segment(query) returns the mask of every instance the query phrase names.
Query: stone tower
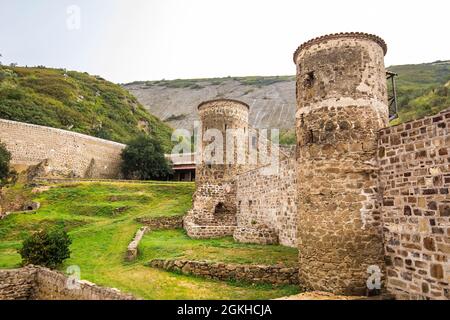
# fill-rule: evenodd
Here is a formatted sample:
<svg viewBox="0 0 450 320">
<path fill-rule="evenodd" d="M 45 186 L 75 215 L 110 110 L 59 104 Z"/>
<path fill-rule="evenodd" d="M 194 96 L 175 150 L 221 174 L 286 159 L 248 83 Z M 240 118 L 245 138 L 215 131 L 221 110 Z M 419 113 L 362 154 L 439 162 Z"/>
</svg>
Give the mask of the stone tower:
<svg viewBox="0 0 450 320">
<path fill-rule="evenodd" d="M 199 163 L 197 163 L 196 174 L 196 184 L 202 184 L 206 182 L 215 183 L 234 179 L 236 175 L 246 169 L 247 165 L 247 151 L 248 141 L 245 137 L 248 133 L 248 124 L 249 106 L 242 102 L 236 100 L 226 99 L 210 100 L 203 102 L 197 107 L 202 125 L 202 148 L 203 153 Z M 214 139 L 219 149 L 208 148 Z M 220 138 L 215 136 L 220 134 Z M 245 141 L 239 141 L 240 138 Z M 227 152 L 231 150 L 232 154 Z M 239 158 L 240 155 L 244 157 Z"/>
<path fill-rule="evenodd" d="M 380 206 L 378 191 L 378 169 L 376 161 L 377 141 L 377 131 L 388 124 L 387 90 L 384 57 L 387 50 L 385 42 L 377 36 L 361 33 L 339 33 L 316 38 L 301 45 L 293 55 L 297 70 L 297 110 L 296 117 L 299 212 L 299 256 L 300 280 L 307 289 L 329 291 L 341 294 L 365 294 L 367 290 L 368 268 L 372 270 L 383 269 L 383 253 Z"/>
<path fill-rule="evenodd" d="M 242 102 L 229 99 L 219 99 L 204 102 L 199 105 L 198 110 L 201 121 L 201 147 L 197 154 L 196 177 L 196 190 L 193 198 L 193 208 L 189 213 L 187 230 L 189 235 L 196 238 L 207 238 L 228 235 L 232 235 L 236 226 L 236 192 L 235 179 L 236 175 L 246 170 L 248 153 L 248 122 L 249 106 Z"/>
</svg>

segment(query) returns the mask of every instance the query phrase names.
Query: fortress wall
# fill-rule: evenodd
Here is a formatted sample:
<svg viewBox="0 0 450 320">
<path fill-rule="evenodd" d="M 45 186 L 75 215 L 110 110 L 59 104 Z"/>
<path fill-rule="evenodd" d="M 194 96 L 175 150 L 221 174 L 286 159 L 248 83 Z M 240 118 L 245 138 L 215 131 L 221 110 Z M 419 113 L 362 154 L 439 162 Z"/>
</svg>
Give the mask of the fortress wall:
<svg viewBox="0 0 450 320">
<path fill-rule="evenodd" d="M 383 195 L 383 207 L 382 214 L 387 271 L 387 289 L 399 298 L 414 299 L 450 299 L 450 198 L 449 194 L 450 182 L 450 108 L 439 114 L 381 130 L 379 139 L 378 158 L 380 169 L 380 188 Z"/>
<path fill-rule="evenodd" d="M 118 143 L 64 130 L 24 123 L 0 119 L 0 141 L 4 143 L 9 151 L 12 153 L 12 162 L 15 167 L 21 167 L 25 168 L 29 166 L 38 164 L 44 160 L 48 159 L 48 164 L 47 169 L 51 175 L 62 176 L 88 177 L 93 178 L 116 178 L 119 174 L 119 168 L 121 160 L 120 154 L 125 145 Z"/>
<path fill-rule="evenodd" d="M 239 234 L 235 233 L 235 238 L 242 242 L 270 243 L 267 238 L 271 236 L 263 231 L 267 229 L 273 230 L 278 237 L 278 241 L 283 245 L 292 247 L 296 247 L 297 243 L 297 191 L 295 158 L 280 161 L 279 170 L 278 174 L 267 174 L 267 167 L 256 169 L 239 175 L 236 180 L 237 188 L 237 221 Z M 251 232 L 251 230 L 256 230 L 256 232 Z"/>
<path fill-rule="evenodd" d="M 36 270 L 32 268 L 20 268 L 22 269 L 0 270 L 0 300 L 27 300 L 33 293 L 36 281 Z"/>
</svg>

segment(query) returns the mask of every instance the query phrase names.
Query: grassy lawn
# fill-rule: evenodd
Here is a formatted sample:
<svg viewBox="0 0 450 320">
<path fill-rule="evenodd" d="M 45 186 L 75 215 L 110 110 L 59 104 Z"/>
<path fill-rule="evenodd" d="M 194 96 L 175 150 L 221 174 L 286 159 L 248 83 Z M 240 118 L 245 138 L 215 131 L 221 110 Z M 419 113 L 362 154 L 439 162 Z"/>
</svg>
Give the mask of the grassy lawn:
<svg viewBox="0 0 450 320">
<path fill-rule="evenodd" d="M 191 239 L 187 236 L 184 230 L 175 230 L 153 231 L 145 235 L 140 244 L 139 248 L 141 255 L 141 259 L 147 261 L 158 258 L 173 259 L 201 260 L 217 262 L 252 264 L 282 264 L 286 266 L 297 266 L 298 262 L 298 253 L 297 249 L 274 245 L 265 246 L 261 245 L 243 244 L 234 242 L 232 237 L 228 237 L 219 239 L 199 240 Z"/>
<path fill-rule="evenodd" d="M 203 241 L 187 239 L 182 231 L 173 231 L 155 232 L 146 236 L 143 245 L 143 255 L 136 262 L 130 263 L 123 262 L 126 248 L 140 225 L 134 219 L 138 217 L 152 217 L 182 215 L 190 208 L 194 185 L 190 183 L 125 183 L 115 182 L 87 183 L 63 184 L 35 196 L 35 200 L 41 202 L 41 208 L 35 213 L 12 214 L 0 222 L 0 268 L 12 268 L 20 265 L 20 257 L 16 251 L 21 245 L 21 241 L 29 234 L 45 226 L 64 226 L 68 231 L 73 241 L 71 248 L 71 258 L 67 260 L 62 270 L 71 265 L 78 265 L 81 270 L 81 278 L 105 286 L 118 288 L 146 299 L 267 299 L 298 293 L 297 286 L 274 287 L 263 285 L 254 286 L 246 284 L 213 281 L 190 276 L 174 274 L 144 266 L 144 263 L 153 258 L 173 257 L 182 255 L 198 258 L 205 257 L 210 252 L 210 259 L 237 262 L 291 261 L 293 253 L 291 249 L 274 246 L 266 247 L 235 244 L 229 238 Z M 157 248 L 165 245 L 167 249 Z"/>
</svg>

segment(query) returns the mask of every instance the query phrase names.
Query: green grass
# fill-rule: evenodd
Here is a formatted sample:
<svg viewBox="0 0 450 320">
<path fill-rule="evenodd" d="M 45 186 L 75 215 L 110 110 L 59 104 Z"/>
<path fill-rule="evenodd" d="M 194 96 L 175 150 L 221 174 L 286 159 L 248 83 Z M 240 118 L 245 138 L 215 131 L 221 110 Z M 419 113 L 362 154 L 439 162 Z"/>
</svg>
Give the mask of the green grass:
<svg viewBox="0 0 450 320">
<path fill-rule="evenodd" d="M 79 72 L 39 67 L 34 68 L 0 66 L 0 118 L 47 126 L 69 130 L 119 142 L 126 143 L 144 132 L 159 139 L 167 152 L 171 150 L 171 139 L 172 128 L 147 112 L 134 96 L 120 86 L 98 77 Z"/>
<path fill-rule="evenodd" d="M 167 259 L 175 259 L 202 260 L 216 262 L 253 264 L 282 264 L 286 266 L 298 266 L 298 253 L 297 249 L 275 245 L 267 246 L 261 245 L 243 244 L 234 242 L 232 237 L 228 237 L 219 239 L 199 240 L 190 239 L 186 234 L 184 230 L 177 230 L 154 231 L 145 235 L 140 244 L 139 249 L 141 255 L 140 260 L 147 261 L 158 258 Z"/>
<path fill-rule="evenodd" d="M 211 259 L 217 260 L 223 257 L 224 261 L 259 262 L 272 262 L 283 260 L 284 253 L 292 261 L 293 249 L 271 246 L 267 247 L 236 244 L 228 238 L 216 240 L 188 240 L 182 231 L 171 231 L 157 232 L 144 238 L 144 246 L 150 245 L 154 247 L 155 251 L 149 247 L 137 261 L 130 263 L 124 262 L 124 257 L 127 246 L 140 226 L 134 219 L 141 217 L 175 216 L 184 214 L 191 206 L 191 199 L 194 188 L 194 183 L 151 182 L 142 183 L 108 182 L 94 183 L 83 182 L 72 184 L 61 184 L 43 193 L 35 195 L 35 200 L 41 202 L 41 208 L 35 213 L 21 213 L 13 214 L 0 221 L 0 268 L 12 268 L 20 266 L 20 257 L 17 251 L 23 239 L 40 228 L 59 225 L 67 230 L 73 241 L 71 247 L 71 256 L 60 270 L 76 264 L 81 270 L 81 278 L 104 286 L 115 287 L 145 299 L 267 299 L 298 293 L 298 286 L 273 287 L 269 285 L 254 285 L 208 280 L 192 276 L 180 275 L 148 267 L 143 264 L 153 257 L 163 258 L 177 255 L 181 252 L 187 256 L 190 250 L 199 251 L 190 257 L 199 258 L 204 254 L 211 253 Z M 167 250 L 161 249 L 156 250 L 156 246 L 162 246 L 166 244 Z M 117 210 L 125 206 L 126 210 Z"/>
</svg>

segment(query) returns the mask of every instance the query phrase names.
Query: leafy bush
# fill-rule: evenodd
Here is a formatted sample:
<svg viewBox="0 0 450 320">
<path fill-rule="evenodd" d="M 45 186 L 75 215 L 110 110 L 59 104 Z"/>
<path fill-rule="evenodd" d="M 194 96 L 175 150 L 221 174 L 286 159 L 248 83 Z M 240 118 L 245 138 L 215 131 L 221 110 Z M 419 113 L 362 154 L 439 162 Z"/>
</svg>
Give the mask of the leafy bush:
<svg viewBox="0 0 450 320">
<path fill-rule="evenodd" d="M 164 154 L 163 149 L 159 141 L 151 137 L 142 135 L 129 143 L 126 148 L 122 152 L 122 173 L 126 179 L 151 180 L 165 180 L 173 173 L 170 165 Z"/>
<path fill-rule="evenodd" d="M 5 145 L 0 142 L 0 186 L 6 182 L 10 174 L 10 164 L 11 156 L 10 152 L 6 149 Z"/>
<path fill-rule="evenodd" d="M 42 230 L 35 233 L 24 240 L 23 245 L 19 252 L 22 257 L 22 263 L 25 265 L 30 264 L 39 265 L 51 268 L 55 268 L 61 265 L 64 260 L 70 257 L 70 251 L 69 247 L 72 242 L 65 230 L 61 229 L 54 229 L 52 230 Z"/>
</svg>

